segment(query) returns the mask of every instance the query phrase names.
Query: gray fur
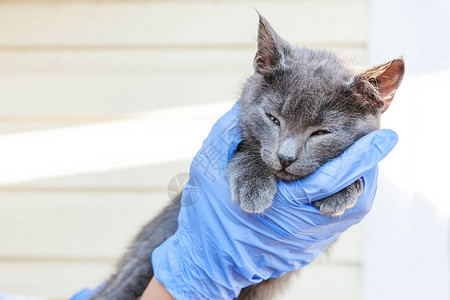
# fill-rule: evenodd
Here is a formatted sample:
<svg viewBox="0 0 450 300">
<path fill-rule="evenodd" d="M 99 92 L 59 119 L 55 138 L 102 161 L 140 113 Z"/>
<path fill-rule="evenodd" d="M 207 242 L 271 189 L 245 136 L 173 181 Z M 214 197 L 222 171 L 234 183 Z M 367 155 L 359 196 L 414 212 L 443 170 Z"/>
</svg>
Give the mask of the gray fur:
<svg viewBox="0 0 450 300">
<path fill-rule="evenodd" d="M 227 167 L 227 177 L 233 201 L 239 204 L 243 210 L 252 213 L 260 213 L 270 206 L 277 190 L 276 182 L 279 178 L 288 181 L 295 180 L 309 175 L 326 162 L 338 156 L 359 138 L 379 128 L 379 118 L 389 105 L 403 77 L 405 62 L 400 58 L 372 68 L 361 74 L 355 74 L 345 67 L 344 63 L 330 52 L 294 47 L 279 37 L 265 19 L 260 16 L 258 36 L 258 49 L 254 61 L 255 72 L 245 83 L 240 102 L 240 124 L 242 131 L 242 142 Z M 121 261 L 116 272 L 92 299 L 98 300 L 130 300 L 139 299 L 153 275 L 151 260 L 152 251 L 176 231 L 180 203 L 178 198 L 158 216 L 145 226 Z M 354 205 L 362 191 L 362 181 L 358 180 L 347 188 L 327 198 L 313 203 L 323 213 L 339 215 Z M 271 299 L 284 285 L 288 276 L 277 279 L 270 279 L 242 290 L 238 300 Z"/>
</svg>

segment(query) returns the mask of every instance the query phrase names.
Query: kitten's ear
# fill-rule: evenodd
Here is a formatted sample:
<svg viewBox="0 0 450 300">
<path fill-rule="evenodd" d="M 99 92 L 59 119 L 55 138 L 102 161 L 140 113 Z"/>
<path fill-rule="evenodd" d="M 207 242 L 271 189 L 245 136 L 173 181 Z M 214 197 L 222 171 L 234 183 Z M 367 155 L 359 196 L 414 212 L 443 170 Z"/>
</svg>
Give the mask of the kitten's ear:
<svg viewBox="0 0 450 300">
<path fill-rule="evenodd" d="M 380 108 L 382 112 L 386 111 L 393 99 L 396 92 L 402 81 L 405 70 L 405 66 L 403 58 L 401 57 L 376 66 L 369 69 L 357 76 L 357 81 L 361 84 L 369 84 L 377 90 L 379 97 L 375 97 L 379 99 L 374 99 L 376 107 Z"/>
<path fill-rule="evenodd" d="M 261 72 L 268 71 L 280 63 L 283 58 L 283 43 L 285 43 L 276 33 L 268 22 L 263 16 L 258 13 L 259 17 L 259 24 L 257 42 L 257 51 L 256 55 L 254 59 L 254 67 L 257 72 Z"/>
</svg>

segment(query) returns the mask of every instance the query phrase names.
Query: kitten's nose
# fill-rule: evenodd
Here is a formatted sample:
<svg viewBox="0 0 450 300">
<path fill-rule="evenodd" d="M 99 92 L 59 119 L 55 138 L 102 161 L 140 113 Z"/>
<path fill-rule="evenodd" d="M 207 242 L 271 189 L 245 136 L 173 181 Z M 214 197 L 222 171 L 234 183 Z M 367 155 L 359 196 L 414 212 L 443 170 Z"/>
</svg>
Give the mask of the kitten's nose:
<svg viewBox="0 0 450 300">
<path fill-rule="evenodd" d="M 281 165 L 283 168 L 286 168 L 293 163 L 296 159 L 297 158 L 288 156 L 278 153 L 278 157 Z"/>
</svg>

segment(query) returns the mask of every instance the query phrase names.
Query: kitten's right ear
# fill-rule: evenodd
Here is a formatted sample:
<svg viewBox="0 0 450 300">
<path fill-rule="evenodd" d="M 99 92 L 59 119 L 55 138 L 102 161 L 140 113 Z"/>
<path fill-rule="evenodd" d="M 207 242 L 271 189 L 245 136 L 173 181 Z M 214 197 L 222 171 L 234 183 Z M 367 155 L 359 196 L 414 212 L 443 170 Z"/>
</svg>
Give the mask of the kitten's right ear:
<svg viewBox="0 0 450 300">
<path fill-rule="evenodd" d="M 257 51 L 256 55 L 254 59 L 254 67 L 257 72 L 269 71 L 278 64 L 282 62 L 283 56 L 283 49 L 282 45 L 284 42 L 276 33 L 266 19 L 258 12 L 259 18 L 259 24 L 257 42 Z"/>
<path fill-rule="evenodd" d="M 401 57 L 376 66 L 369 69 L 357 76 L 356 81 L 363 93 L 367 93 L 374 94 L 370 92 L 371 88 L 376 90 L 376 97 L 373 97 L 371 104 L 380 109 L 380 113 L 386 111 L 393 99 L 396 92 L 402 81 L 405 70 L 405 66 L 403 58 Z"/>
</svg>

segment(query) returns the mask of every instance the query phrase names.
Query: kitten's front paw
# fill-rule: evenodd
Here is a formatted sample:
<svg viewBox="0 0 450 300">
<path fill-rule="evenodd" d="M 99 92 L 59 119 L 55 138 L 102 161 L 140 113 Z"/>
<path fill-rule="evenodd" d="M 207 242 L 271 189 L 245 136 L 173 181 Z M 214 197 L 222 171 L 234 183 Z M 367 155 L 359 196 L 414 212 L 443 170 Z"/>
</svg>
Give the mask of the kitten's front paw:
<svg viewBox="0 0 450 300">
<path fill-rule="evenodd" d="M 232 194 L 232 201 L 240 205 L 241 209 L 247 212 L 252 213 L 262 213 L 266 209 L 271 206 L 277 189 L 276 184 L 276 179 L 274 178 L 273 180 L 262 183 L 257 183 L 252 180 L 244 182 L 236 182 L 234 186 L 231 188 Z"/>
<path fill-rule="evenodd" d="M 319 208 L 321 213 L 326 214 L 330 214 L 333 216 L 338 216 L 343 214 L 346 209 L 350 209 L 355 205 L 358 198 L 361 194 L 363 190 L 363 186 L 362 179 L 358 179 L 357 181 L 337 193 L 330 196 L 324 199 L 316 201 L 312 203 L 315 207 Z"/>
<path fill-rule="evenodd" d="M 241 197 L 240 204 L 241 209 L 247 212 L 252 213 L 261 213 L 272 205 L 273 200 L 275 195 L 272 188 L 265 187 L 257 190 L 251 191 L 250 190 L 250 194 L 244 195 Z"/>
<path fill-rule="evenodd" d="M 231 199 L 243 209 L 241 210 L 251 213 L 261 213 L 272 205 L 273 199 L 277 190 L 277 181 L 275 177 L 267 178 L 252 177 L 250 176 L 229 176 L 229 181 L 231 193 Z"/>
<path fill-rule="evenodd" d="M 232 201 L 239 205 L 245 211 L 251 213 L 261 213 L 271 205 L 277 190 L 277 178 L 265 164 L 261 159 L 255 159 L 255 154 L 244 150 L 238 151 L 230 161 L 227 167 L 227 174 L 226 174 L 231 193 Z"/>
</svg>

